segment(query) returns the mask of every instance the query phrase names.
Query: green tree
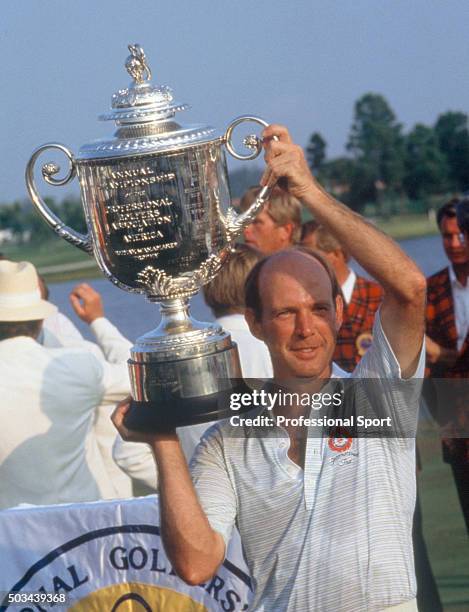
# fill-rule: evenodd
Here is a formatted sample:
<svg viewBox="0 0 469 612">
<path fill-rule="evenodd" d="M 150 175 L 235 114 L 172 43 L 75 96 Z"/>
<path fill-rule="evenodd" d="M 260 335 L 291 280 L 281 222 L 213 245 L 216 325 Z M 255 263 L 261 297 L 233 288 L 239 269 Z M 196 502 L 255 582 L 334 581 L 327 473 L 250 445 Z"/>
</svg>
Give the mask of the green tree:
<svg viewBox="0 0 469 612">
<path fill-rule="evenodd" d="M 359 212 L 364 208 L 367 203 L 376 202 L 378 199 L 378 193 L 376 175 L 371 165 L 364 162 L 358 161 L 353 166 L 350 179 L 350 186 L 348 195 L 346 199 L 347 203 L 354 210 Z"/>
<path fill-rule="evenodd" d="M 53 232 L 49 226 L 29 201 L 24 208 L 24 220 L 23 225 L 24 229 L 30 232 L 30 242 L 34 244 L 39 244 L 48 240 L 53 236 Z M 56 203 L 54 199 L 50 197 L 46 197 L 44 200 L 48 207 L 56 214 L 60 215 L 60 208 Z"/>
<path fill-rule="evenodd" d="M 441 151 L 435 130 L 421 124 L 417 124 L 406 138 L 406 150 L 404 186 L 409 198 L 418 199 L 432 193 L 440 193 L 447 187 L 448 173 L 448 167 L 445 155 Z"/>
<path fill-rule="evenodd" d="M 321 171 L 321 179 L 327 189 L 341 196 L 349 191 L 354 169 L 355 163 L 352 159 L 345 157 L 339 157 L 324 162 Z"/>
<path fill-rule="evenodd" d="M 434 127 L 437 136 L 440 148 L 447 160 L 452 188 L 463 190 L 469 189 L 469 140 L 468 117 L 465 113 L 450 111 L 439 116 Z"/>
<path fill-rule="evenodd" d="M 0 206 L 0 225 L 1 229 L 10 229 L 17 240 L 21 240 L 23 235 L 24 227 L 24 214 L 20 202 L 16 201 L 13 203 Z"/>
<path fill-rule="evenodd" d="M 356 192 L 362 191 L 369 193 L 376 192 L 378 187 L 397 191 L 400 189 L 404 171 L 404 147 L 401 124 L 397 122 L 395 115 L 384 97 L 378 94 L 368 93 L 361 97 L 355 104 L 354 118 L 348 142 L 347 147 L 359 165 L 355 173 Z M 357 183 L 361 180 L 366 180 L 366 184 L 360 187 Z"/>
<path fill-rule="evenodd" d="M 83 208 L 80 198 L 69 196 L 62 201 L 60 208 L 60 213 L 59 215 L 66 225 L 82 233 L 87 233 L 87 227 Z"/>
<path fill-rule="evenodd" d="M 306 151 L 306 156 L 310 169 L 316 174 L 320 172 L 325 161 L 327 144 L 323 137 L 317 131 L 311 135 Z"/>
</svg>

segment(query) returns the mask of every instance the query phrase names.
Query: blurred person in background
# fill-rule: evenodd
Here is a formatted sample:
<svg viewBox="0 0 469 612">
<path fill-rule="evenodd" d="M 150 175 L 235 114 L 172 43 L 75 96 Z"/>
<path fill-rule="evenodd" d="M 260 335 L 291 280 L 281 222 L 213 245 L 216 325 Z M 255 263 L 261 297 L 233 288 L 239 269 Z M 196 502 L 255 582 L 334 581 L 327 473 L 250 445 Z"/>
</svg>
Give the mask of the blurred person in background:
<svg viewBox="0 0 469 612">
<path fill-rule="evenodd" d="M 81 346 L 94 353 L 99 359 L 125 367 L 126 371 L 126 382 L 128 381 L 127 362 L 129 358 L 132 343 L 106 318 L 102 301 L 100 294 L 87 283 L 80 283 L 74 287 L 69 296 L 70 302 L 75 313 L 82 321 L 88 325 L 95 338 L 96 343 L 82 340 Z M 110 416 L 114 407 L 114 402 L 104 401 L 96 410 L 90 438 L 95 438 L 108 476 L 108 482 L 106 488 L 106 498 L 123 498 L 132 496 L 132 481 L 115 463 L 112 456 L 112 451 L 115 438 L 115 430 L 110 420 Z M 69 337 L 68 342 L 64 341 L 63 346 L 71 346 L 75 344 Z"/>
<path fill-rule="evenodd" d="M 96 500 L 113 495 L 109 487 L 109 479 L 92 428 L 97 408 L 103 403 L 113 404 L 129 393 L 130 384 L 125 363 L 113 364 L 98 358 L 83 347 L 65 348 L 47 348 L 36 342 L 45 318 L 56 313 L 56 307 L 41 298 L 36 270 L 31 263 L 2 260 L 0 264 L 0 387 L 2 391 L 2 429 L 0 433 L 0 508 L 12 507 L 21 503 L 44 504 L 67 503 Z"/>
<path fill-rule="evenodd" d="M 71 345 L 85 341 L 81 333 L 72 321 L 65 315 L 57 309 L 57 311 L 45 319 L 37 342 L 50 347 L 57 347 Z M 39 286 L 42 299 L 49 301 L 50 296 L 50 292 L 44 277 L 38 273 Z"/>
<path fill-rule="evenodd" d="M 451 399 L 438 397 L 439 384 L 427 386 L 426 398 L 430 409 L 442 428 L 442 444 L 443 458 L 451 467 L 467 531 L 469 534 L 469 402 L 468 387 L 462 379 L 469 379 L 469 239 L 469 197 L 451 199 L 438 210 L 437 221 L 446 255 L 450 265 L 427 278 L 427 321 L 426 325 L 427 343 L 427 375 L 432 378 L 454 379 L 454 386 L 445 388 Z M 451 427 L 457 429 L 451 436 Z"/>
<path fill-rule="evenodd" d="M 454 198 L 442 206 L 437 213 L 437 223 L 441 235 L 443 247 L 450 264 L 427 279 L 428 292 L 427 299 L 427 338 L 426 347 L 428 363 L 432 377 L 456 373 L 461 366 L 464 372 L 467 365 L 460 361 L 460 353 L 466 339 L 469 326 L 469 289 L 467 281 L 469 273 L 469 249 L 463 238 L 456 214 L 456 206 L 459 200 Z"/>
<path fill-rule="evenodd" d="M 104 310 L 100 294 L 86 283 L 80 283 L 70 292 L 70 303 L 75 313 L 81 320 L 89 325 L 91 331 L 95 337 L 96 343 L 86 340 L 72 321 L 56 308 L 44 320 L 36 340 L 40 344 L 48 348 L 79 347 L 87 350 L 94 354 L 98 359 L 118 364 L 126 364 L 132 344 L 104 316 Z M 92 470 L 96 468 L 96 476 L 102 497 L 106 499 L 132 497 L 132 481 L 117 466 L 112 457 L 112 449 L 115 437 L 115 430 L 109 418 L 115 403 L 105 403 L 97 408 L 89 437 L 88 446 L 92 459 L 89 463 Z M 40 293 L 43 300 L 49 301 L 50 292 L 44 277 L 37 272 Z M 97 442 L 101 457 L 96 458 L 94 455 Z M 107 477 L 103 477 L 102 463 L 106 468 Z M 0 254 L 0 260 L 7 258 Z"/>
<path fill-rule="evenodd" d="M 237 342 L 243 377 L 246 378 L 272 378 L 272 366 L 270 356 L 265 344 L 252 335 L 245 319 L 244 282 L 253 266 L 263 258 L 262 254 L 250 246 L 241 244 L 236 246 L 235 252 L 230 255 L 228 261 L 214 279 L 203 287 L 203 293 L 206 304 L 210 307 L 218 323 L 231 334 L 232 339 Z"/>
<path fill-rule="evenodd" d="M 311 246 L 323 254 L 332 265 L 341 289 L 344 300 L 344 319 L 338 334 L 334 360 L 342 369 L 349 372 L 353 370 L 372 342 L 372 332 L 375 315 L 383 299 L 383 291 L 380 285 L 356 274 L 348 265 L 350 257 L 346 250 L 325 227 L 310 225 L 309 229 L 303 232 L 304 237 L 302 243 L 306 246 Z"/>
<path fill-rule="evenodd" d="M 457 214 L 458 225 L 463 235 L 462 238 L 466 246 L 469 238 L 469 192 L 466 192 L 457 202 L 456 212 Z"/>
<path fill-rule="evenodd" d="M 301 238 L 300 243 L 305 246 L 314 250 L 317 248 L 316 241 L 316 232 L 320 224 L 315 220 L 311 219 L 303 223 L 301 229 Z"/>
<path fill-rule="evenodd" d="M 47 348 L 76 347 L 88 350 L 101 360 L 116 364 L 126 364 L 129 357 L 129 352 L 132 345 L 105 316 L 101 295 L 87 283 L 78 283 L 69 294 L 70 303 L 76 315 L 87 325 L 94 336 L 95 342 L 87 341 L 69 318 L 58 310 L 46 318 L 37 341 Z M 114 404 L 106 401 L 96 409 L 90 435 L 90 446 L 92 450 L 96 441 L 102 458 L 98 463 L 104 463 L 108 478 L 104 479 L 98 476 L 97 480 L 104 498 L 124 498 L 132 496 L 132 480 L 121 471 L 112 459 L 112 449 L 115 438 L 115 430 L 110 420 Z M 49 290 L 43 277 L 39 275 L 39 284 L 42 298 L 49 301 Z M 90 461 L 91 470 L 95 462 Z"/>
<path fill-rule="evenodd" d="M 252 223 L 245 227 L 244 232 L 245 243 L 266 255 L 285 249 L 299 242 L 301 234 L 301 205 L 299 201 L 276 185 L 272 190 L 271 194 L 261 211 L 256 216 Z M 249 188 L 242 197 L 239 206 L 242 212 L 246 211 L 256 199 L 262 188 L 257 186 Z"/>
</svg>

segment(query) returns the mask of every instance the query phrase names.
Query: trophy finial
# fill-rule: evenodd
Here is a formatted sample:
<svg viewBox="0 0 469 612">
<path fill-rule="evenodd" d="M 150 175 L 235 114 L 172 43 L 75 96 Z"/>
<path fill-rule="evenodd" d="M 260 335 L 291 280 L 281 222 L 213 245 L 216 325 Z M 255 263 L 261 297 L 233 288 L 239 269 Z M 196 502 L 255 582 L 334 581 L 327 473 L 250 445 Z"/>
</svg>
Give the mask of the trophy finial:
<svg viewBox="0 0 469 612">
<path fill-rule="evenodd" d="M 138 44 L 131 44 L 127 46 L 131 54 L 127 59 L 125 65 L 128 72 L 136 84 L 140 84 L 151 79 L 151 71 L 146 62 L 146 57 L 143 48 Z"/>
</svg>

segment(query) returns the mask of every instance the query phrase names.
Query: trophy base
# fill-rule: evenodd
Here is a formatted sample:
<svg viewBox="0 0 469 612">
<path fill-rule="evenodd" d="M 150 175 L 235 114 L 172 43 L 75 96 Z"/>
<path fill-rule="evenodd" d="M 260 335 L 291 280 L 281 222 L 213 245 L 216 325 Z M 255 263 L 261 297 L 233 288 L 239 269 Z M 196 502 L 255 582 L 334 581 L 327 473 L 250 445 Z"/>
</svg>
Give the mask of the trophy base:
<svg viewBox="0 0 469 612">
<path fill-rule="evenodd" d="M 216 323 L 202 323 L 190 317 L 188 301 L 174 299 L 161 303 L 162 320 L 159 327 L 138 339 L 131 351 L 131 357 L 128 362 L 133 402 L 124 422 L 127 428 L 142 431 L 157 431 L 218 420 L 232 415 L 230 408 L 230 394 L 248 391 L 243 381 L 237 348 L 230 335 Z"/>
<path fill-rule="evenodd" d="M 178 427 L 206 423 L 230 417 L 243 411 L 237 410 L 235 414 L 230 407 L 230 394 L 251 392 L 249 387 L 241 380 L 239 384 L 230 389 L 207 395 L 189 398 L 173 398 L 166 403 L 147 401 L 140 401 L 132 400 L 130 408 L 125 417 L 124 424 L 129 430 L 150 432 L 163 432 Z M 253 409 L 250 407 L 245 410 Z"/>
</svg>

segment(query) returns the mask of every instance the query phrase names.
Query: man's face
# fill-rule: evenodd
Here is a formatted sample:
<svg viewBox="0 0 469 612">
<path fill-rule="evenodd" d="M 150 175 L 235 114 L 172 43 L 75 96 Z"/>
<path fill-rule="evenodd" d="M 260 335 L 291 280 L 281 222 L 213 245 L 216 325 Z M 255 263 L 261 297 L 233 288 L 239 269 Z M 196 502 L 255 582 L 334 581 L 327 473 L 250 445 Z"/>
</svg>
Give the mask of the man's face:
<svg viewBox="0 0 469 612">
<path fill-rule="evenodd" d="M 461 232 L 458 225 L 456 217 L 443 217 L 440 227 L 443 242 L 443 246 L 446 254 L 451 263 L 455 265 L 469 263 L 469 246 L 461 240 Z"/>
<path fill-rule="evenodd" d="M 338 297 L 334 304 L 330 279 L 322 265 L 310 256 L 302 253 L 286 253 L 266 263 L 259 280 L 262 299 L 262 315 L 259 321 L 255 320 L 252 311 L 247 311 L 246 316 L 252 332 L 268 346 L 273 365 L 275 377 L 279 379 L 304 378 L 325 378 L 330 376 L 332 357 L 335 349 L 336 337 L 342 321 L 342 298 Z"/>
<path fill-rule="evenodd" d="M 283 226 L 276 223 L 264 208 L 256 217 L 253 222 L 244 228 L 244 238 L 246 243 L 266 255 L 268 255 L 288 247 L 291 243 L 291 228 L 290 224 Z"/>
</svg>

